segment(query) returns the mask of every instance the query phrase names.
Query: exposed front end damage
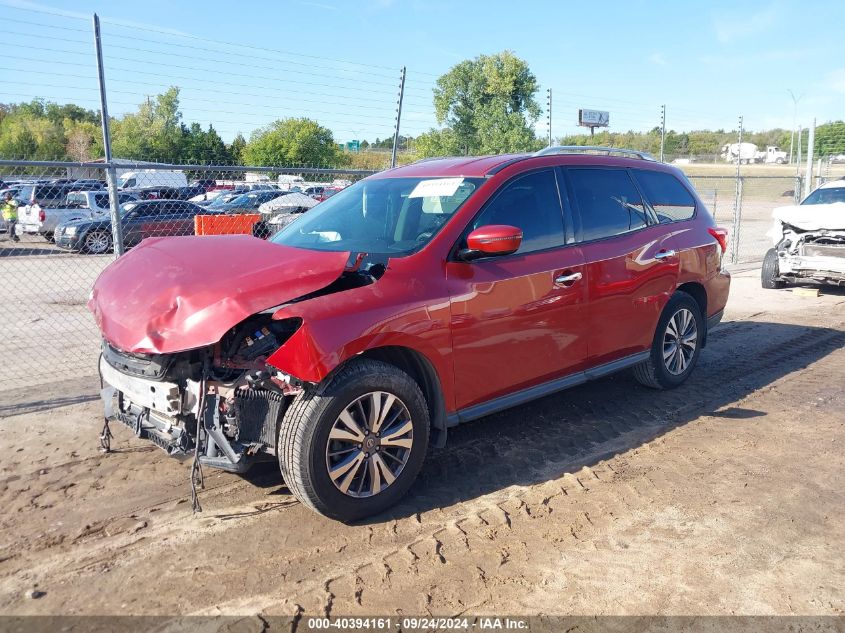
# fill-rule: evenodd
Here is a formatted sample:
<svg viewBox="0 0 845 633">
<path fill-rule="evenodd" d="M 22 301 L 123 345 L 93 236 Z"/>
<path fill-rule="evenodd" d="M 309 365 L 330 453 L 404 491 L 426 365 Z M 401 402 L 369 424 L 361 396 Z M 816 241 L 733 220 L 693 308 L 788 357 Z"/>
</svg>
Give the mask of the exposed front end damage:
<svg viewBox="0 0 845 633">
<path fill-rule="evenodd" d="M 342 252 L 323 253 L 284 247 L 253 238 L 233 239 L 188 238 L 147 241 L 109 266 L 96 282 L 88 304 L 104 334 L 99 369 L 102 380 L 106 423 L 102 437 L 109 438 L 108 420 L 118 420 L 174 457 L 193 457 L 196 463 L 239 473 L 276 453 L 279 424 L 291 399 L 309 382 L 318 382 L 329 369 L 317 361 L 306 327 L 296 308 L 319 298 L 372 285 L 386 272 L 386 258 Z M 287 350 L 292 359 L 278 363 L 280 350 Z M 219 270 L 216 274 L 202 274 L 202 270 Z"/>
<path fill-rule="evenodd" d="M 245 472 L 252 464 L 275 455 L 278 424 L 290 398 L 302 389 L 297 380 L 268 370 L 265 359 L 289 338 L 302 323 L 297 319 L 274 321 L 268 313 L 251 317 L 229 331 L 217 344 L 199 349 L 169 354 L 141 354 L 120 351 L 104 340 L 99 368 L 102 380 L 106 419 L 118 420 L 133 430 L 138 437 L 150 440 L 172 456 L 181 457 L 195 456 L 200 464 L 235 472 Z"/>
<path fill-rule="evenodd" d="M 802 205 L 777 209 L 774 213 L 774 225 L 769 234 L 773 239 L 777 256 L 779 279 L 783 281 L 811 281 L 845 286 L 845 204 L 837 203 L 830 205 Z"/>
<path fill-rule="evenodd" d="M 838 285 L 845 285 L 845 231 L 833 231 L 829 230 L 800 232 L 785 227 L 784 239 L 777 245 L 779 272 L 783 280 L 809 280 Z"/>
</svg>

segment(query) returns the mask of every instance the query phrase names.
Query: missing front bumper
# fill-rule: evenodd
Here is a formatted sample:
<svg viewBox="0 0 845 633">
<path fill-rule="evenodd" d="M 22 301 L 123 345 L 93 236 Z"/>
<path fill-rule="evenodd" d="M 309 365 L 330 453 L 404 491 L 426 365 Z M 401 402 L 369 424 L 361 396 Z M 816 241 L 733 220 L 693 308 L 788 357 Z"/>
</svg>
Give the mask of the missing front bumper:
<svg viewBox="0 0 845 633">
<path fill-rule="evenodd" d="M 833 257 L 813 251 L 814 255 L 780 255 L 778 262 L 778 270 L 780 277 L 787 280 L 795 278 L 839 285 L 845 285 L 845 257 Z"/>
<path fill-rule="evenodd" d="M 283 395 L 268 391 L 250 389 L 236 390 L 230 398 L 223 398 L 214 384 L 187 381 L 184 387 L 172 382 L 158 381 L 123 374 L 101 358 L 100 369 L 104 385 L 102 393 L 106 419 L 119 421 L 132 430 L 139 438 L 149 440 L 173 457 L 197 456 L 201 464 L 231 472 L 244 473 L 255 462 L 270 458 L 275 449 L 278 427 L 286 402 Z"/>
</svg>

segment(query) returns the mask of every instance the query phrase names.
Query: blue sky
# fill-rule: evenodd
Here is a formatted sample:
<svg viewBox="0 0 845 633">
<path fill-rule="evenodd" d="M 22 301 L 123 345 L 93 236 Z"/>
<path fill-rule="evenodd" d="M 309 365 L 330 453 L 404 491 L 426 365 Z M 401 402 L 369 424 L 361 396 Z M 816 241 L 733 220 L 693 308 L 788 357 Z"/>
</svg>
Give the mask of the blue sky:
<svg viewBox="0 0 845 633">
<path fill-rule="evenodd" d="M 176 1 L 0 0 L 0 16 L 5 32 L 4 54 L 0 59 L 0 102 L 21 101 L 39 97 L 97 108 L 98 100 L 90 17 L 96 11 L 101 16 L 111 115 L 132 111 L 140 100 L 173 84 L 182 87 L 182 111 L 187 122 L 214 123 L 226 141 L 284 116 L 309 116 L 332 128 L 338 141 L 391 135 L 400 67 L 409 69 L 402 132 L 414 135 L 435 125 L 430 89 L 438 76 L 462 59 L 509 49 L 528 61 L 542 88 L 537 100 L 545 106 L 545 89 L 553 88 L 552 133 L 557 136 L 578 131 L 575 122 L 578 107 L 610 110 L 612 131 L 649 129 L 659 123 L 660 104 L 666 104 L 669 129 L 734 128 L 741 113 L 747 129 L 793 126 L 794 106 L 788 89 L 798 98 L 798 123 L 845 118 L 845 2 L 615 2 L 444 2 L 437 0 L 290 0 L 282 2 Z M 537 133 L 546 134 L 545 120 L 538 121 Z"/>
</svg>

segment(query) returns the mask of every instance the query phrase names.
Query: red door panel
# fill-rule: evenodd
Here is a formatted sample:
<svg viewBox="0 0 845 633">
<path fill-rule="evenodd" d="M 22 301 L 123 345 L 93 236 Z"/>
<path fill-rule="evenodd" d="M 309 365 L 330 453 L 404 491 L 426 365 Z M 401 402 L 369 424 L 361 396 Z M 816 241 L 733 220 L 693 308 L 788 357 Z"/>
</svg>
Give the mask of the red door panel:
<svg viewBox="0 0 845 633">
<path fill-rule="evenodd" d="M 676 287 L 679 271 L 679 260 L 671 234 L 665 226 L 657 225 L 633 232 L 582 245 L 587 268 L 589 319 L 591 324 L 587 343 L 591 366 L 649 349 L 661 311 Z"/>
<path fill-rule="evenodd" d="M 451 262 L 447 264 L 447 276 L 450 294 L 457 409 L 463 408 L 580 370 L 584 367 L 587 351 L 586 277 L 583 256 L 579 247 L 567 246 L 557 249 L 471 263 Z M 581 279 L 567 282 L 556 281 L 560 276 L 581 274 Z"/>
</svg>

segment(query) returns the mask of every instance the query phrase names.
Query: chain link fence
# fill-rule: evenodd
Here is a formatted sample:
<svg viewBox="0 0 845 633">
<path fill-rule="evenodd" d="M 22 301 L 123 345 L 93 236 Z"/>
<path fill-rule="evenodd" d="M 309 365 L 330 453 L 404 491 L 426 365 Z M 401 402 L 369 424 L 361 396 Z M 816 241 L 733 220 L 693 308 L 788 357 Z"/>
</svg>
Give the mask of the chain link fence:
<svg viewBox="0 0 845 633">
<path fill-rule="evenodd" d="M 105 183 L 108 164 L 21 161 L 0 161 L 0 178 L 20 201 L 14 241 L 6 229 L 0 236 L 0 275 L 4 290 L 0 313 L 7 337 L 0 356 L 0 391 L 95 375 L 100 336 L 86 305 L 91 287 L 99 274 L 115 257 L 115 251 L 131 248 L 147 238 L 186 235 L 244 234 L 266 239 L 320 202 L 373 171 L 338 169 L 146 164 L 127 161 L 115 163 L 119 223 L 112 222 L 112 198 Z M 758 263 L 771 245 L 767 235 L 773 208 L 794 203 L 799 195 L 800 179 L 791 177 L 741 176 L 694 176 L 690 179 L 720 224 L 731 231 L 730 261 L 734 264 Z"/>
<path fill-rule="evenodd" d="M 129 249 L 147 238 L 190 235 L 244 234 L 266 239 L 320 202 L 373 171 L 339 169 L 184 165 L 119 164 L 116 170 L 118 184 L 123 185 L 117 194 L 119 223 L 112 223 L 112 198 L 106 185 L 106 164 L 17 161 L 0 161 L 0 179 L 20 203 L 13 236 L 6 222 L 0 228 L 0 276 L 3 286 L 0 317 L 5 326 L 5 340 L 0 352 L 0 391 L 96 375 L 99 334 L 86 304 L 94 281 L 121 249 Z"/>
<path fill-rule="evenodd" d="M 772 224 L 772 211 L 777 207 L 795 204 L 801 199 L 801 178 L 794 176 L 761 176 L 752 176 L 694 176 L 689 178 L 718 223 L 729 231 L 729 259 L 732 264 L 744 264 L 760 262 L 768 249 L 772 247 L 771 239 L 766 235 Z"/>
</svg>

